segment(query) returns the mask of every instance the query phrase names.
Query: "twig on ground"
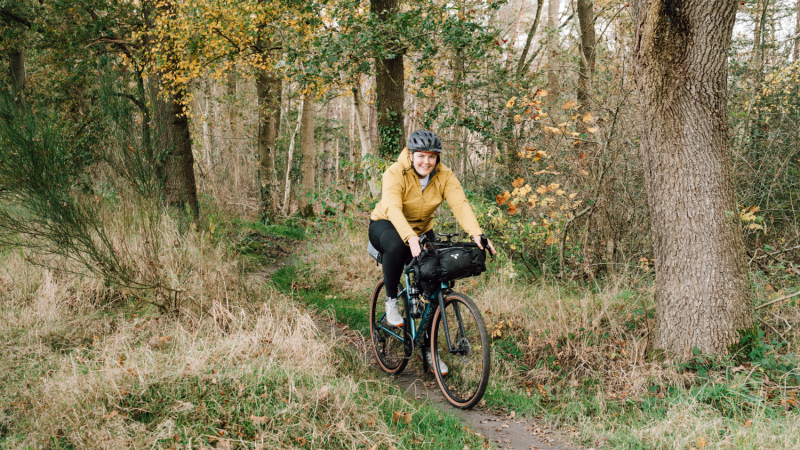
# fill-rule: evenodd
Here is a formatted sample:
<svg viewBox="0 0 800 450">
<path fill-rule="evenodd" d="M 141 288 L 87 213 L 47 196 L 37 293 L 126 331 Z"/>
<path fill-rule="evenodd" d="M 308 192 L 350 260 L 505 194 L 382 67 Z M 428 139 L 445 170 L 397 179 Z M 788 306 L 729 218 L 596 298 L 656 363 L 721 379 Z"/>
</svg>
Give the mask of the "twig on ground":
<svg viewBox="0 0 800 450">
<path fill-rule="evenodd" d="M 792 294 L 782 297 L 761 305 L 760 305 L 754 309 L 757 310 L 765 307 L 794 297 L 800 295 L 800 291 L 799 291 Z"/>
<path fill-rule="evenodd" d="M 782 334 L 770 324 L 767 322 L 765 321 L 761 323 L 763 323 L 768 326 L 771 330 L 780 336 L 782 340 L 786 340 L 784 335 Z"/>
<path fill-rule="evenodd" d="M 762 364 L 756 364 L 751 370 L 748 374 L 744 380 L 741 384 L 741 385 L 745 385 L 756 368 L 757 368 Z"/>
</svg>

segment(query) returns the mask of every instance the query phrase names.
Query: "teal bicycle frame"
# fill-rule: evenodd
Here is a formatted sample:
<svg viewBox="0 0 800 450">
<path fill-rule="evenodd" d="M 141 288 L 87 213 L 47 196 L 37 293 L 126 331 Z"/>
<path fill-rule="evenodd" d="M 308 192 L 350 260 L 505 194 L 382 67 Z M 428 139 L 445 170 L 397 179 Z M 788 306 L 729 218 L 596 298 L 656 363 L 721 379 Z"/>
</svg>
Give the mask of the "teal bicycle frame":
<svg viewBox="0 0 800 450">
<path fill-rule="evenodd" d="M 430 297 L 430 300 L 424 301 L 420 295 L 420 301 L 427 303 L 422 315 L 418 331 L 415 320 L 409 316 L 409 320 L 407 320 L 406 331 L 411 337 L 410 343 L 414 344 L 411 350 L 413 354 L 413 348 L 422 347 L 424 343 L 423 340 L 424 333 L 418 333 L 430 325 L 427 323 L 430 321 L 437 307 L 441 308 L 444 312 L 444 296 L 452 291 L 452 285 L 444 282 L 439 282 L 439 287 L 434 290 Z M 398 298 L 403 297 L 405 312 L 409 311 L 408 285 L 410 287 L 410 274 L 417 269 L 412 265 L 407 265 L 404 271 L 405 288 L 399 292 Z M 460 354 L 464 353 L 468 349 L 458 348 L 454 348 L 451 341 L 448 323 L 446 315 L 442 313 L 441 320 L 449 352 Z M 376 326 L 407 345 L 406 340 L 391 329 L 383 325 L 384 313 L 377 321 Z M 459 327 L 460 335 L 464 337 L 464 329 L 463 322 L 457 302 L 453 307 Z M 435 305 L 433 299 L 437 300 Z"/>
</svg>

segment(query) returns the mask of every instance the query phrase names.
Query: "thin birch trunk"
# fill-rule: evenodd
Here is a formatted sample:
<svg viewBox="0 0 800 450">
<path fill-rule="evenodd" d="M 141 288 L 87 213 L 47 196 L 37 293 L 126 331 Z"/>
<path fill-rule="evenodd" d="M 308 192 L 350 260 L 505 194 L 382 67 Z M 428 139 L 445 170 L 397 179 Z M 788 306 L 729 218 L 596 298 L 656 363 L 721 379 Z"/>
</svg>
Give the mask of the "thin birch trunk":
<svg viewBox="0 0 800 450">
<path fill-rule="evenodd" d="M 313 98 L 313 94 L 306 94 L 309 98 L 304 102 L 300 132 L 301 142 L 302 161 L 301 168 L 301 188 L 298 201 L 299 205 L 299 212 L 302 217 L 309 218 L 315 215 L 310 197 L 314 192 L 316 176 L 316 144 L 314 136 L 315 120 L 315 112 Z"/>
<path fill-rule="evenodd" d="M 559 98 L 560 92 L 560 85 L 558 73 L 559 28 L 560 0 L 548 0 L 548 31 L 549 35 L 548 49 L 547 90 L 549 94 L 545 99 L 549 103 L 554 103 Z"/>
<path fill-rule="evenodd" d="M 796 61 L 800 60 L 800 0 L 797 0 L 796 5 L 796 19 L 795 32 L 793 54 L 793 59 L 796 63 Z"/>
<path fill-rule="evenodd" d="M 518 14 L 513 28 L 514 30 L 510 39 L 507 47 L 503 57 L 506 63 L 505 66 L 506 70 L 509 71 L 513 57 L 515 53 L 515 45 L 519 32 L 520 23 L 524 14 L 526 7 L 526 0 L 521 0 L 521 4 L 520 9 Z"/>
<path fill-rule="evenodd" d="M 531 44 L 536 34 L 543 8 L 544 0 L 537 0 L 537 9 L 535 18 L 527 37 L 526 42 L 519 60 L 515 75 L 518 79 L 522 75 L 527 72 L 530 64 L 537 55 L 541 48 L 537 49 L 528 59 L 528 54 L 530 50 Z"/>
<path fill-rule="evenodd" d="M 287 165 L 285 181 L 285 187 L 282 211 L 284 215 L 287 215 L 289 210 L 289 196 L 291 188 L 290 179 L 293 155 L 295 143 L 295 138 L 300 130 L 304 107 L 305 99 L 303 95 L 298 106 L 298 118 L 296 127 L 291 136 L 287 157 Z"/>
</svg>

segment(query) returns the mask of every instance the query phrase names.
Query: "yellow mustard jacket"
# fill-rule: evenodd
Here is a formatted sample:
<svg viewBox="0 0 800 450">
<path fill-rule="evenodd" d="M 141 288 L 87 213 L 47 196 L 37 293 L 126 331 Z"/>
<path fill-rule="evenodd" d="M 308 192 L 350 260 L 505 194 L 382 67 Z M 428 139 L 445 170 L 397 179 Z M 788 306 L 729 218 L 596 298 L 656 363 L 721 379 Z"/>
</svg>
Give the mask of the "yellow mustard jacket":
<svg viewBox="0 0 800 450">
<path fill-rule="evenodd" d="M 440 162 L 436 165 L 426 188 L 423 193 L 418 176 L 413 168 L 409 150 L 405 148 L 401 153 L 397 161 L 383 173 L 382 198 L 371 214 L 371 220 L 390 220 L 406 244 L 411 236 L 419 236 L 433 228 L 433 214 L 445 199 L 462 228 L 471 236 L 481 235 L 482 231 L 464 193 L 462 186 L 452 171 Z"/>
</svg>

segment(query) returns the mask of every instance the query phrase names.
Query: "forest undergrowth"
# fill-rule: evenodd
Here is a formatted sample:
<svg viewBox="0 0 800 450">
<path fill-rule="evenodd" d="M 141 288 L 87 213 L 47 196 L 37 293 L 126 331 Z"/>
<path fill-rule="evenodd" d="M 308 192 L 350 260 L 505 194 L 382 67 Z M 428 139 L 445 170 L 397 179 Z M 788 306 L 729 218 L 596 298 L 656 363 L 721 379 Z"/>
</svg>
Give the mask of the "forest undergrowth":
<svg viewBox="0 0 800 450">
<path fill-rule="evenodd" d="M 176 309 L 164 313 L 143 295 L 133 295 L 64 261 L 50 259 L 49 269 L 33 262 L 43 260 L 28 251 L 6 249 L 0 255 L 0 342 L 0 366 L 5 368 L 0 390 L 0 449 L 40 448 L 63 449 L 105 448 L 419 448 L 478 448 L 484 442 L 464 428 L 456 419 L 430 407 L 409 402 L 399 390 L 386 381 L 375 379 L 345 345 L 320 333 L 307 309 L 267 282 L 248 273 L 253 261 L 244 250 L 257 247 L 260 254 L 273 255 L 276 247 L 288 246 L 304 232 L 293 226 L 236 225 L 225 229 L 184 227 L 167 214 L 158 229 L 159 251 L 148 260 L 128 261 L 134 266 L 153 266 L 173 282 Z M 144 247 L 149 238 L 121 220 L 109 235 L 126 241 L 129 250 Z M 397 411 L 414 420 L 396 421 Z M 132 251 L 128 255 L 149 253 Z"/>
<path fill-rule="evenodd" d="M 552 427 L 569 432 L 578 443 L 597 448 L 666 449 L 707 448 L 751 449 L 774 448 L 792 449 L 800 447 L 800 383 L 796 355 L 800 341 L 796 329 L 800 321 L 797 303 L 789 299 L 759 310 L 759 326 L 744 334 L 740 343 L 732 347 L 730 356 L 713 356 L 696 353 L 687 361 L 678 361 L 651 347 L 655 321 L 651 267 L 631 266 L 604 280 L 570 281 L 540 276 L 535 278 L 501 252 L 484 276 L 458 281 L 455 289 L 471 296 L 481 309 L 492 337 L 492 376 L 485 400 L 485 408 L 545 419 Z M 368 299 L 382 272 L 365 252 L 367 221 L 356 219 L 334 225 L 308 243 L 302 265 L 284 268 L 274 278 L 324 310 L 332 311 L 340 321 L 368 336 Z M 796 280 L 769 280 L 755 271 L 751 276 L 756 304 L 763 304 L 795 286 Z M 781 317 L 782 325 L 776 325 L 774 317 Z"/>
</svg>

